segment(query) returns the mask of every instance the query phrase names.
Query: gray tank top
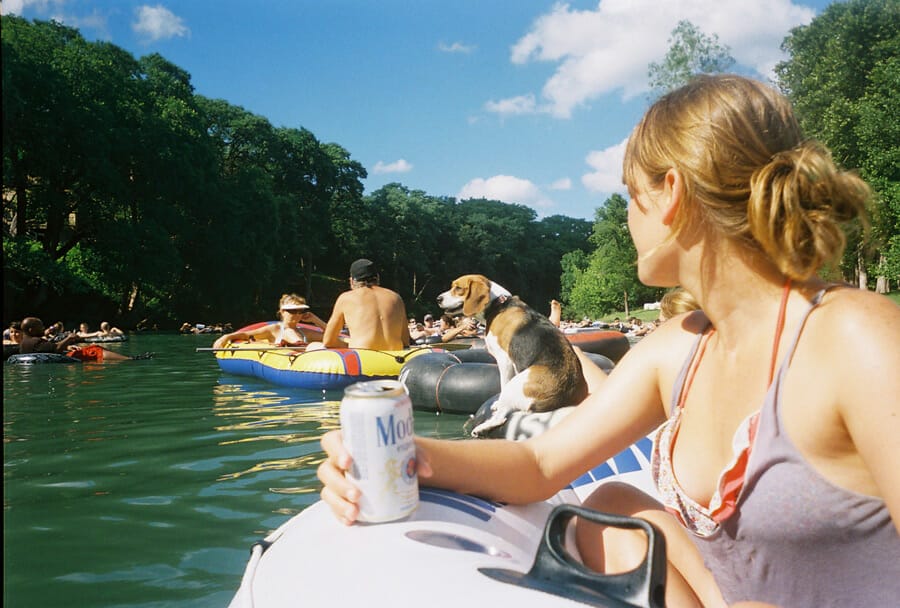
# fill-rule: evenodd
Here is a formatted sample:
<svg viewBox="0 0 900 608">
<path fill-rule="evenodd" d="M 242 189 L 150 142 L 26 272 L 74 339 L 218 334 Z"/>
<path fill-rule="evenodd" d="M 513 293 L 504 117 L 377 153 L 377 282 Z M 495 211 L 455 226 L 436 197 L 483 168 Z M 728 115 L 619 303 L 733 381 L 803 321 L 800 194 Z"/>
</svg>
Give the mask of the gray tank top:
<svg viewBox="0 0 900 608">
<path fill-rule="evenodd" d="M 900 537 L 883 500 L 843 489 L 827 481 L 805 461 L 783 429 L 779 411 L 783 383 L 806 319 L 824 295 L 824 290 L 814 298 L 762 404 L 758 429 L 747 467 L 745 483 L 736 511 L 709 538 L 690 535 L 728 603 L 750 600 L 763 601 L 786 607 L 864 607 L 879 608 L 900 607 Z M 675 386 L 674 395 L 679 395 L 687 364 Z M 884 395 L 886 399 L 898 399 L 898 395 Z"/>
</svg>

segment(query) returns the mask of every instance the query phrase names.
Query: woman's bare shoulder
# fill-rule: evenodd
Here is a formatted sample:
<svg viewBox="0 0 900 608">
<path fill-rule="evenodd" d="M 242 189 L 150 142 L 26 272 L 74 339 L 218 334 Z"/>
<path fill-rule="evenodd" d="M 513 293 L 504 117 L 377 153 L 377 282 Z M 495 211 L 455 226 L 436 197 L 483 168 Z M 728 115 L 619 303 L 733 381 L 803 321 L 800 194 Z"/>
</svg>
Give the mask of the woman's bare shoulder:
<svg viewBox="0 0 900 608">
<path fill-rule="evenodd" d="M 634 353 L 630 358 L 641 360 L 644 366 L 652 366 L 661 369 L 667 369 L 673 366 L 679 367 L 684 357 L 699 336 L 709 325 L 709 320 L 702 311 L 698 310 L 676 316 L 662 323 L 652 332 L 643 338 L 630 349 Z"/>
<path fill-rule="evenodd" d="M 669 341 L 674 340 L 678 340 L 691 339 L 702 333 L 709 327 L 710 321 L 701 309 L 680 314 L 658 325 L 656 328 L 645 340 L 647 340 L 654 335 L 658 335 Z"/>
<path fill-rule="evenodd" d="M 819 308 L 809 319 L 806 335 L 812 350 L 824 365 L 840 365 L 847 369 L 863 369 L 877 361 L 883 364 L 895 361 L 898 353 L 897 345 L 900 341 L 900 307 L 888 298 L 876 293 L 851 287 L 833 289 L 826 294 Z"/>
<path fill-rule="evenodd" d="M 855 334 L 870 337 L 880 333 L 900 331 L 900 306 L 885 296 L 877 293 L 848 286 L 831 289 L 824 297 L 821 304 L 821 318 L 826 328 L 848 337 Z"/>
</svg>

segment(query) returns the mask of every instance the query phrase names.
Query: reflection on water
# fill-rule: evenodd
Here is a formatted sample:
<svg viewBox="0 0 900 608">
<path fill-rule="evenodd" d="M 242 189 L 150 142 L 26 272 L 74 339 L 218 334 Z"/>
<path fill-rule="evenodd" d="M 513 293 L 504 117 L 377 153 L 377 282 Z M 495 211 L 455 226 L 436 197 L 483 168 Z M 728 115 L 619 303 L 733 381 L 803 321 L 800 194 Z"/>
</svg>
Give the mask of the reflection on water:
<svg viewBox="0 0 900 608">
<path fill-rule="evenodd" d="M 319 485 L 314 473 L 323 456 L 318 441 L 323 433 L 338 426 L 340 392 L 328 394 L 276 387 L 253 379 L 222 375 L 211 354 L 194 352 L 212 341 L 208 336 L 140 335 L 110 347 L 129 355 L 151 350 L 158 354 L 153 360 L 87 365 L 4 366 L 4 604 L 27 606 L 225 606 L 238 586 L 251 544 L 318 499 Z M 416 413 L 416 431 L 424 436 L 459 437 L 464 417 Z"/>
<path fill-rule="evenodd" d="M 213 392 L 213 401 L 216 415 L 227 418 L 228 424 L 215 427 L 221 431 L 241 431 L 239 438 L 220 441 L 220 444 L 275 441 L 290 444 L 317 442 L 320 436 L 328 431 L 339 427 L 340 392 L 330 394 L 254 383 L 248 379 L 223 375 Z M 293 458 L 276 459 L 259 462 L 244 470 L 221 475 L 220 481 L 271 470 L 315 469 L 322 460 L 322 455 L 318 453 Z M 287 488 L 269 488 L 273 492 L 287 494 L 302 494 L 314 492 L 316 488 L 291 487 Z"/>
</svg>

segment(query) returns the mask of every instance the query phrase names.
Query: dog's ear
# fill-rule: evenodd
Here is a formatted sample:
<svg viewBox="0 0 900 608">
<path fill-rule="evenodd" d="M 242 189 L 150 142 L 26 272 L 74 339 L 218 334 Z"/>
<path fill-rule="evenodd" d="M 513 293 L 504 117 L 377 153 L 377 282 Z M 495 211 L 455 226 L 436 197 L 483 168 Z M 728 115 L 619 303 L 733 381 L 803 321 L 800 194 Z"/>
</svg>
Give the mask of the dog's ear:
<svg viewBox="0 0 900 608">
<path fill-rule="evenodd" d="M 486 281 L 470 279 L 467 288 L 463 304 L 463 314 L 467 316 L 472 316 L 482 311 L 486 308 L 489 301 L 490 287 Z"/>
</svg>

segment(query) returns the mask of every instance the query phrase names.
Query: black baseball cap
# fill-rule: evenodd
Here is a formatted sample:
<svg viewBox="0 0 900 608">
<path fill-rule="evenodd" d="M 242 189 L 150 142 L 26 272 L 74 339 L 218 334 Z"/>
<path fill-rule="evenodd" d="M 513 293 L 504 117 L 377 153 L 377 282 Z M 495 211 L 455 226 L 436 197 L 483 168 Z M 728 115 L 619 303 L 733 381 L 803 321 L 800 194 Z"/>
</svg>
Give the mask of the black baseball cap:
<svg viewBox="0 0 900 608">
<path fill-rule="evenodd" d="M 355 280 L 363 280 L 377 276 L 378 272 L 374 263 L 370 260 L 362 258 L 357 260 L 351 264 L 350 271 L 350 277 Z"/>
</svg>

